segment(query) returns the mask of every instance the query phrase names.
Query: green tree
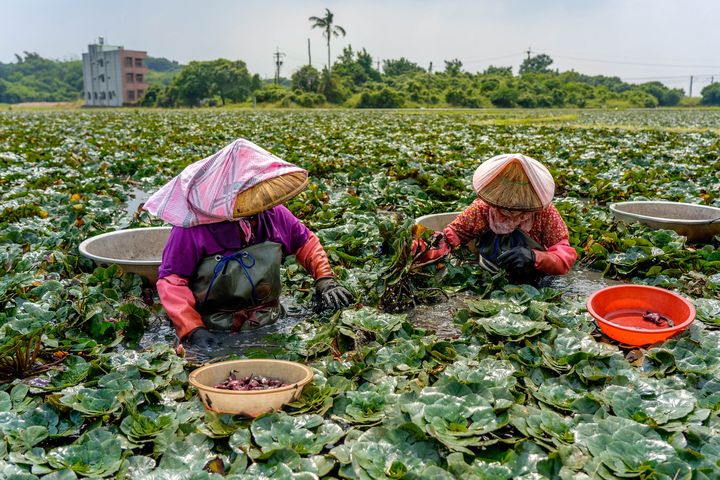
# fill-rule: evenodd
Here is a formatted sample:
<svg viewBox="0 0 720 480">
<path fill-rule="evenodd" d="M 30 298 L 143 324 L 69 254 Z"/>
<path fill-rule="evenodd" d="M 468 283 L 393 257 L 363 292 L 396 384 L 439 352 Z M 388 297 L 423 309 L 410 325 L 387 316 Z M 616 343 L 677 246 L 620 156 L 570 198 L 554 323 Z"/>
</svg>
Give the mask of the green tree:
<svg viewBox="0 0 720 480">
<path fill-rule="evenodd" d="M 337 74 L 332 73 L 327 70 L 324 70 L 320 84 L 319 93 L 323 94 L 328 102 L 338 104 L 344 102 L 350 95 L 346 88 L 344 87 L 340 78 Z"/>
<path fill-rule="evenodd" d="M 685 93 L 680 89 L 669 89 L 660 82 L 656 81 L 654 82 L 648 82 L 640 85 L 639 87 L 643 90 L 656 98 L 660 106 L 674 106 L 679 104 Z"/>
<path fill-rule="evenodd" d="M 33 52 L 23 52 L 23 55 L 16 54 L 16 63 L 0 64 L 0 77 L 3 81 L 4 93 L 0 94 L 0 102 L 13 103 L 31 101 L 69 101 L 79 99 L 83 94 L 82 64 L 79 60 L 67 61 L 57 61 L 44 58 Z"/>
<path fill-rule="evenodd" d="M 373 60 L 371 55 L 364 49 L 355 53 L 350 45 L 343 49 L 342 55 L 338 56 L 336 63 L 333 65 L 332 72 L 348 80 L 354 85 L 358 86 L 370 81 L 380 81 L 380 73 L 372 67 Z"/>
<path fill-rule="evenodd" d="M 399 76 L 412 73 L 424 72 L 425 70 L 417 64 L 408 60 L 404 57 L 397 59 L 389 59 L 383 61 L 383 73 L 388 76 Z"/>
<path fill-rule="evenodd" d="M 364 91 L 357 106 L 359 108 L 399 108 L 403 106 L 405 102 L 405 98 L 403 93 L 389 87 L 384 87 L 378 91 Z"/>
<path fill-rule="evenodd" d="M 712 83 L 702 89 L 701 93 L 702 97 L 701 102 L 702 105 L 715 106 L 720 106 L 720 83 Z"/>
<path fill-rule="evenodd" d="M 345 36 L 346 32 L 343 27 L 334 24 L 334 15 L 330 10 L 326 8 L 325 17 L 319 17 L 313 16 L 309 17 L 309 21 L 314 22 L 311 28 L 317 28 L 322 29 L 327 42 L 328 58 L 327 68 L 329 72 L 331 68 L 331 60 L 330 41 L 332 36 L 338 37 L 340 35 Z"/>
<path fill-rule="evenodd" d="M 512 76 L 512 66 L 505 67 L 501 67 L 490 65 L 486 69 L 483 73 L 485 75 L 493 75 L 508 76 Z"/>
<path fill-rule="evenodd" d="M 459 59 L 456 58 L 451 60 L 444 60 L 445 66 L 445 73 L 451 76 L 457 76 L 461 71 L 463 64 Z"/>
<path fill-rule="evenodd" d="M 179 101 L 183 104 L 192 106 L 197 105 L 204 99 L 210 99 L 215 96 L 219 96 L 223 105 L 227 100 L 236 102 L 245 100 L 251 91 L 252 85 L 252 79 L 244 62 L 240 61 L 231 61 L 224 58 L 211 61 L 193 61 L 178 74 L 171 85 L 176 88 Z"/>
<path fill-rule="evenodd" d="M 150 70 L 158 72 L 167 72 L 176 71 L 182 69 L 182 67 L 177 61 L 173 61 L 163 57 L 148 57 L 144 61 L 146 67 Z"/>
<path fill-rule="evenodd" d="M 552 58 L 548 55 L 544 54 L 540 54 L 528 58 L 523 61 L 520 67 L 519 73 L 522 75 L 529 73 L 547 73 L 551 72 L 548 67 L 553 63 Z"/>
<path fill-rule="evenodd" d="M 305 65 L 293 74 L 291 78 L 292 84 L 292 88 L 306 92 L 317 92 L 319 89 L 321 79 L 321 75 L 319 71 L 310 65 Z"/>
</svg>

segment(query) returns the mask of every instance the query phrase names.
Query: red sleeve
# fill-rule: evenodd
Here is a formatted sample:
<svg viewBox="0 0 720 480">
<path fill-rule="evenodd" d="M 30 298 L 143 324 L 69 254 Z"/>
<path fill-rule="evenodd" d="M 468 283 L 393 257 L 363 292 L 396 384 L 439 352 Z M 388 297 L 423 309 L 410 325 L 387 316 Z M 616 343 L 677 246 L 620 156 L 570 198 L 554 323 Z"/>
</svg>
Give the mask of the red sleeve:
<svg viewBox="0 0 720 480">
<path fill-rule="evenodd" d="M 476 238 L 488 228 L 488 211 L 489 207 L 485 202 L 480 199 L 476 199 L 462 212 L 443 230 L 450 243 L 453 248 L 466 243 Z"/>
<path fill-rule="evenodd" d="M 569 233 L 566 225 L 556 207 L 552 204 L 543 210 L 541 215 L 542 229 L 541 235 L 542 239 L 542 244 L 547 247 L 547 251 L 543 251 L 535 250 L 536 261 L 535 265 L 538 270 L 549 275 L 560 275 L 568 273 L 574 264 L 577 258 L 577 253 L 573 247 L 569 245 Z"/>
<path fill-rule="evenodd" d="M 335 277 L 330 265 L 327 255 L 318 238 L 313 232 L 309 232 L 306 242 L 295 252 L 296 260 L 315 280 L 328 277 Z"/>
<path fill-rule="evenodd" d="M 562 275 L 568 273 L 574 264 L 577 258 L 577 254 L 574 248 L 570 246 L 568 240 L 563 240 L 544 251 L 534 250 L 536 260 L 535 265 L 536 269 L 548 275 Z"/>
<path fill-rule="evenodd" d="M 177 335 L 182 341 L 190 333 L 197 328 L 205 326 L 200 315 L 195 309 L 195 299 L 193 294 L 188 285 L 188 280 L 177 275 L 172 274 L 158 280 L 157 287 L 161 302 L 172 322 L 176 330 Z"/>
</svg>

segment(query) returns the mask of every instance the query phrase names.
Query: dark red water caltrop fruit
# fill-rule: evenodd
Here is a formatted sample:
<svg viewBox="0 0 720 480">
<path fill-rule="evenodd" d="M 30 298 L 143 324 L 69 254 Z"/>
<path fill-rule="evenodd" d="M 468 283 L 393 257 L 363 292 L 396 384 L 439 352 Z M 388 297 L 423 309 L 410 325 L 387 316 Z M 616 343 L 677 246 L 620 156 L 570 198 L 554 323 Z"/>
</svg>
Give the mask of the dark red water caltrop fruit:
<svg viewBox="0 0 720 480">
<path fill-rule="evenodd" d="M 236 374 L 237 372 L 232 370 L 227 380 L 222 383 L 215 385 L 214 388 L 239 391 L 264 390 L 282 387 L 288 385 L 281 380 L 253 374 L 248 376 L 239 378 Z"/>
</svg>

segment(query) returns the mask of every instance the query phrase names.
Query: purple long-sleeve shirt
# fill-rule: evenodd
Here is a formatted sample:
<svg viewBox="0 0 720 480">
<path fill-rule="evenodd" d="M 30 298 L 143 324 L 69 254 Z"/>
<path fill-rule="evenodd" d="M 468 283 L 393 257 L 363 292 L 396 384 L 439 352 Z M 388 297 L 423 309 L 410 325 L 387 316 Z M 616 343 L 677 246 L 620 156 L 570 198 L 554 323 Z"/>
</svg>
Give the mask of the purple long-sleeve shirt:
<svg viewBox="0 0 720 480">
<path fill-rule="evenodd" d="M 251 222 L 252 230 L 252 237 L 249 243 L 244 242 L 239 222 L 227 221 L 190 227 L 173 227 L 163 252 L 161 264 L 158 271 L 159 279 L 173 274 L 186 278 L 192 277 L 201 261 L 208 256 L 220 254 L 224 255 L 234 253 L 245 247 L 267 241 L 279 243 L 285 256 L 294 254 L 308 241 L 309 229 L 284 206 L 280 205 L 257 214 L 255 221 Z"/>
</svg>

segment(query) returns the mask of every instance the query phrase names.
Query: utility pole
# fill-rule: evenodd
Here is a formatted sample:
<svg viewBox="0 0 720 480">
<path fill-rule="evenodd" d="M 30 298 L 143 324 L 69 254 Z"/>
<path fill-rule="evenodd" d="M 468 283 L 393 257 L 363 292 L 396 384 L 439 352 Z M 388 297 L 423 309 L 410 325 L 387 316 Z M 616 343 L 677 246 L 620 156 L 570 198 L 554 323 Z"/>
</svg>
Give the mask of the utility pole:
<svg viewBox="0 0 720 480">
<path fill-rule="evenodd" d="M 430 61 L 428 69 L 428 73 L 432 73 L 433 67 L 433 63 L 434 62 Z"/>
<path fill-rule="evenodd" d="M 527 58 L 529 61 L 532 51 L 530 47 L 528 47 L 528 50 L 524 53 L 527 53 Z"/>
<path fill-rule="evenodd" d="M 282 57 L 284 57 L 286 53 L 280 52 L 278 47 L 276 47 L 276 51 L 273 55 L 275 59 L 276 70 L 275 71 L 275 84 L 279 84 L 280 80 L 280 69 L 283 64 Z"/>
<path fill-rule="evenodd" d="M 308 49 L 308 65 L 311 66 L 312 66 L 311 57 L 310 38 L 307 39 Z"/>
<path fill-rule="evenodd" d="M 687 96 L 692 97 L 693 80 L 693 76 L 690 76 L 689 94 L 689 95 Z"/>
</svg>

